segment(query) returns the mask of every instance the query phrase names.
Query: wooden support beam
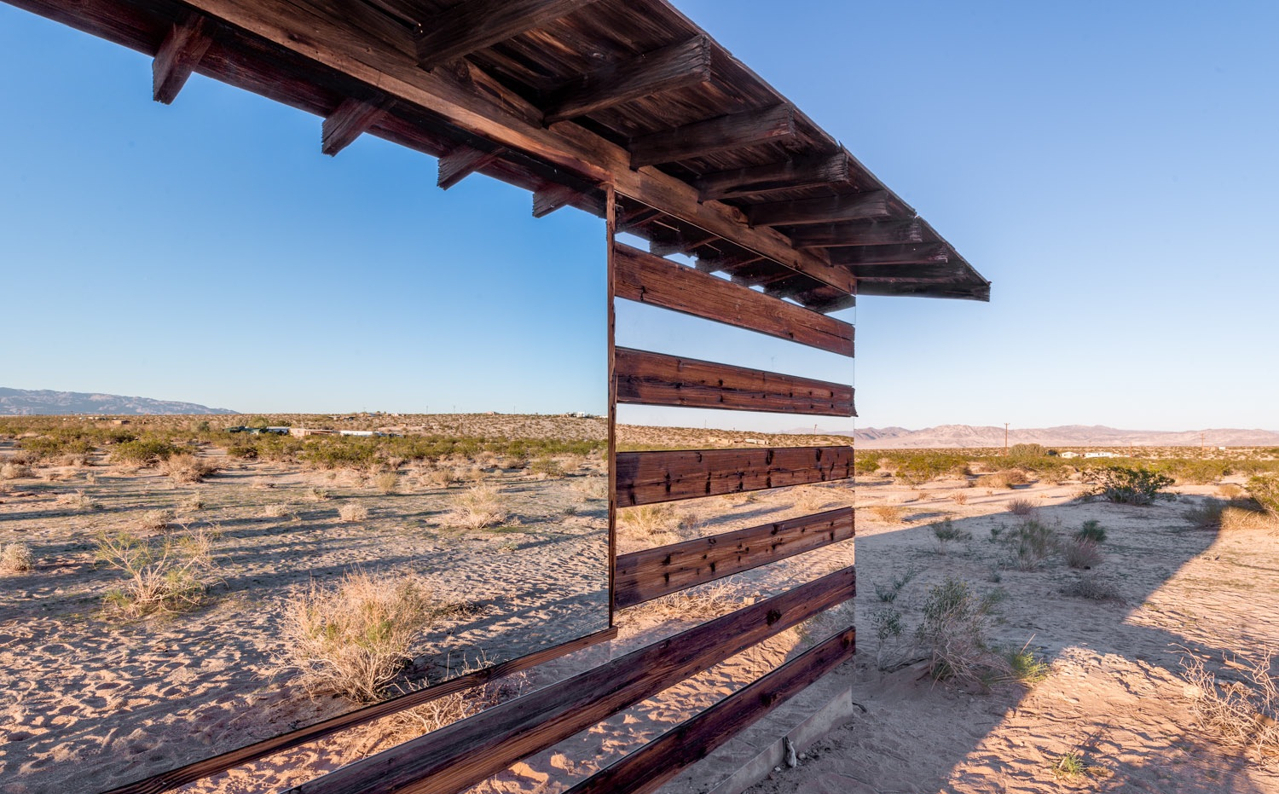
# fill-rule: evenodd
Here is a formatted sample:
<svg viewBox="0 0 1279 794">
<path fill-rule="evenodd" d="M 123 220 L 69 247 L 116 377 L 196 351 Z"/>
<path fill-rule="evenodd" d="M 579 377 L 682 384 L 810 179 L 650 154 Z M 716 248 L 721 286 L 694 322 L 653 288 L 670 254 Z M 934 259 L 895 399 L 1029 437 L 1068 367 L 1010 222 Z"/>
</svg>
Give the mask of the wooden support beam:
<svg viewBox="0 0 1279 794">
<path fill-rule="evenodd" d="M 619 347 L 615 355 L 616 395 L 621 403 L 850 417 L 854 415 L 853 388 L 841 384 Z"/>
<path fill-rule="evenodd" d="M 944 264 L 950 261 L 950 250 L 943 244 L 918 244 L 908 245 L 864 246 L 837 249 L 831 253 L 832 261 L 843 266 L 864 265 L 940 264 Z"/>
<path fill-rule="evenodd" d="M 420 68 L 427 70 L 543 26 L 595 1 L 591 0 L 465 0 L 421 23 L 416 39 L 417 62 Z"/>
<path fill-rule="evenodd" d="M 455 794 L 509 767 L 512 763 L 549 747 L 629 707 L 854 596 L 856 572 L 850 567 L 744 608 L 618 658 L 583 673 L 558 682 L 353 763 L 291 789 L 289 794 Z"/>
<path fill-rule="evenodd" d="M 839 632 L 662 735 L 653 741 L 569 789 L 567 794 L 650 794 L 709 754 L 855 654 L 855 628 L 850 627 Z"/>
<path fill-rule="evenodd" d="M 794 226 L 842 221 L 879 219 L 890 217 L 892 211 L 888 194 L 883 191 L 872 191 L 867 193 L 849 194 L 824 198 L 784 202 L 777 202 L 754 205 L 746 210 L 752 224 L 756 226 Z"/>
<path fill-rule="evenodd" d="M 657 93 L 708 81 L 711 76 L 711 49 L 708 37 L 698 36 L 686 41 L 649 52 L 618 64 L 613 64 L 582 75 L 554 92 L 545 110 L 545 123 L 550 124 L 582 116 Z"/>
<path fill-rule="evenodd" d="M 856 306 L 856 295 L 848 295 L 822 301 L 812 301 L 804 300 L 805 305 L 812 309 L 813 311 L 825 314 L 832 313 Z"/>
<path fill-rule="evenodd" d="M 847 184 L 852 178 L 852 167 L 850 157 L 842 150 L 832 155 L 821 157 L 796 159 L 783 162 L 713 173 L 702 177 L 695 184 L 703 201 L 766 194 L 832 183 Z"/>
<path fill-rule="evenodd" d="M 212 43 L 212 39 L 205 32 L 207 23 L 203 15 L 191 13 L 183 22 L 173 25 L 162 43 L 153 61 L 153 100 L 166 104 L 172 103 Z"/>
<path fill-rule="evenodd" d="M 796 246 L 807 248 L 826 248 L 923 243 L 925 239 L 923 225 L 917 218 L 902 222 L 879 222 L 844 224 L 828 224 L 796 227 L 789 235 Z"/>
<path fill-rule="evenodd" d="M 438 159 L 438 186 L 443 189 L 448 189 L 460 182 L 468 176 L 485 167 L 504 154 L 506 150 L 502 148 L 487 152 L 462 145 Z"/>
<path fill-rule="evenodd" d="M 716 118 L 632 139 L 630 146 L 632 168 L 676 162 L 724 151 L 784 140 L 797 134 L 793 108 L 788 105 L 779 105 L 770 108 Z"/>
<path fill-rule="evenodd" d="M 618 297 L 668 309 L 777 337 L 847 356 L 854 354 L 854 328 L 850 325 L 707 274 L 643 252 L 622 244 L 615 244 L 616 293 Z"/>
<path fill-rule="evenodd" d="M 375 104 L 352 98 L 346 98 L 323 123 L 321 147 L 322 153 L 333 156 L 346 147 L 380 120 L 392 103 Z"/>
<path fill-rule="evenodd" d="M 616 559 L 614 596 L 616 608 L 626 608 L 698 585 L 703 584 L 854 537 L 854 516 L 852 508 L 846 507 L 799 518 L 790 519 L 621 555 Z"/>
<path fill-rule="evenodd" d="M 852 478 L 853 454 L 850 446 L 690 450 L 617 453 L 617 497 L 619 505 L 626 507 L 843 479 Z"/>
<path fill-rule="evenodd" d="M 653 255 L 662 257 L 673 254 L 687 254 L 698 248 L 720 239 L 718 235 L 704 233 L 694 237 L 690 237 L 682 234 L 668 240 L 654 239 L 650 240 L 649 251 Z"/>
<path fill-rule="evenodd" d="M 562 184 L 547 184 L 533 191 L 533 217 L 538 218 L 544 217 L 561 208 L 570 204 L 581 195 L 576 189 Z"/>
<path fill-rule="evenodd" d="M 957 277 L 953 267 L 942 263 L 898 264 L 871 263 L 850 265 L 850 270 L 857 276 L 859 283 L 874 281 L 901 281 L 909 279 L 955 281 Z"/>
</svg>

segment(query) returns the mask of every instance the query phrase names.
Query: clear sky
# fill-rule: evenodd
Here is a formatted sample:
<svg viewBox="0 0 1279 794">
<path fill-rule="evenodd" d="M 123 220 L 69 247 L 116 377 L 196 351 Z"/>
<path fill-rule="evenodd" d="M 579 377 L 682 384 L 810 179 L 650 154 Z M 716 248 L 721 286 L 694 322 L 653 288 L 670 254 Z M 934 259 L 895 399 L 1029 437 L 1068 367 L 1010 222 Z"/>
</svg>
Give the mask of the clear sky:
<svg viewBox="0 0 1279 794">
<path fill-rule="evenodd" d="M 1149 429 L 1279 426 L 1279 253 L 1264 241 L 1279 216 L 1279 47 L 1279 4 L 923 2 L 868 3 L 824 0 L 769 1 L 676 0 L 679 7 L 844 143 L 994 282 L 992 303 L 868 297 L 841 316 L 858 323 L 858 426 L 1010 423 L 1023 427 L 1078 423 Z M 334 159 L 319 154 L 319 119 L 197 76 L 169 108 L 150 101 L 150 62 L 143 56 L 0 4 L 0 254 L 5 342 L 0 348 L 0 386 L 136 394 L 250 411 L 604 410 L 603 222 L 569 209 L 535 222 L 527 193 L 480 176 L 439 192 L 432 159 L 365 136 Z M 849 362 L 747 334 L 631 308 L 618 315 L 620 343 L 838 380 L 851 379 Z M 745 415 L 630 411 L 622 419 L 751 426 Z M 755 426 L 793 429 L 805 422 L 778 416 Z"/>
</svg>

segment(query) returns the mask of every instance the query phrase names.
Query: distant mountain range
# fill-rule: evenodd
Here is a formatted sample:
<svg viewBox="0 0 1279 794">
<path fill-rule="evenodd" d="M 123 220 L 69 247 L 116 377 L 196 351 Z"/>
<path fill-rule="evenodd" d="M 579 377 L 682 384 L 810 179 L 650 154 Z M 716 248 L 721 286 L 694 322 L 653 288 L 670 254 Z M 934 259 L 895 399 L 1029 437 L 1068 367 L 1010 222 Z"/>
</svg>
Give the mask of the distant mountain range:
<svg viewBox="0 0 1279 794">
<path fill-rule="evenodd" d="M 1008 444 L 1029 443 L 1064 447 L 1181 446 L 1279 446 L 1279 432 L 1254 429 L 1211 429 L 1188 431 L 1145 431 L 1116 429 L 1104 426 L 1070 425 L 1036 429 L 1011 428 L 1008 433 Z M 951 448 L 1002 447 L 1005 442 L 1005 428 L 991 426 L 944 425 L 920 430 L 910 430 L 900 427 L 872 428 L 832 433 L 854 437 L 857 446 L 866 449 L 899 448 Z M 794 431 L 812 433 L 811 429 Z"/>
<path fill-rule="evenodd" d="M 68 415 L 75 414 L 130 415 L 219 414 L 233 414 L 237 412 L 228 409 L 214 408 L 192 403 L 158 400 L 147 398 L 104 394 L 15 389 L 0 387 L 0 415 Z"/>
</svg>

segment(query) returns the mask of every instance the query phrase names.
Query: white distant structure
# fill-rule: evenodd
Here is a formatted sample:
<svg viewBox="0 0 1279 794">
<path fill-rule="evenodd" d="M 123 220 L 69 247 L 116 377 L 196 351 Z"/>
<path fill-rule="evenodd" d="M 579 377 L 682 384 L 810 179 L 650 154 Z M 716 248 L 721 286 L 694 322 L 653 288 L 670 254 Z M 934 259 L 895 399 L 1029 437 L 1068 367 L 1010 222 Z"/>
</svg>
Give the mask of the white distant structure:
<svg viewBox="0 0 1279 794">
<path fill-rule="evenodd" d="M 1084 454 L 1084 458 L 1112 458 L 1117 456 L 1113 453 L 1109 452 L 1089 452 Z"/>
<path fill-rule="evenodd" d="M 1080 457 L 1080 453 L 1072 451 L 1064 451 L 1059 454 L 1059 457 L 1064 458 L 1075 458 Z"/>
</svg>

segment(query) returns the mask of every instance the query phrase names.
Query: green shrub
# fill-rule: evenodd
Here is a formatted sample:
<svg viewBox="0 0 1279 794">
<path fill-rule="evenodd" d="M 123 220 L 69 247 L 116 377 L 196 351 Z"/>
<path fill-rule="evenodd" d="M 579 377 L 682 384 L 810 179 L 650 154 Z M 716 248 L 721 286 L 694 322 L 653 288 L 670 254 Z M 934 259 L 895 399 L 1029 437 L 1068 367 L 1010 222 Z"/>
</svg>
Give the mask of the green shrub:
<svg viewBox="0 0 1279 794">
<path fill-rule="evenodd" d="M 1251 478 L 1248 482 L 1248 490 L 1253 499 L 1273 515 L 1279 516 L 1279 475 L 1259 475 Z"/>
<path fill-rule="evenodd" d="M 1013 552 L 1013 565 L 1019 569 L 1027 571 L 1036 569 L 1057 547 L 1057 540 L 1051 529 L 1034 518 L 1024 520 L 1005 537 Z"/>
<path fill-rule="evenodd" d="M 1083 522 L 1082 526 L 1075 534 L 1076 538 L 1089 540 L 1098 544 L 1104 542 L 1107 536 L 1105 529 L 1099 525 L 1098 521 L 1094 519 L 1090 519 Z"/>
<path fill-rule="evenodd" d="M 141 466 L 153 466 L 177 453 L 189 451 L 165 441 L 149 439 L 124 442 L 115 446 L 111 449 L 111 459 L 115 462 L 131 464 Z"/>
<path fill-rule="evenodd" d="M 1160 493 L 1161 490 L 1173 484 L 1174 480 L 1167 475 L 1142 468 L 1129 468 L 1121 466 L 1109 466 L 1089 472 L 1086 476 L 1086 480 L 1093 484 L 1093 493 L 1101 496 L 1111 502 L 1135 505 L 1150 505 L 1158 498 L 1174 498 L 1170 495 Z"/>
<path fill-rule="evenodd" d="M 935 679 L 954 679 L 966 684 L 986 684 L 992 673 L 1006 675 L 1009 671 L 1007 662 L 989 647 L 986 637 L 995 600 L 990 597 L 980 597 L 963 581 L 947 578 L 945 582 L 930 589 L 923 607 L 923 618 L 916 631 L 917 640 L 930 657 L 930 672 Z"/>
</svg>

